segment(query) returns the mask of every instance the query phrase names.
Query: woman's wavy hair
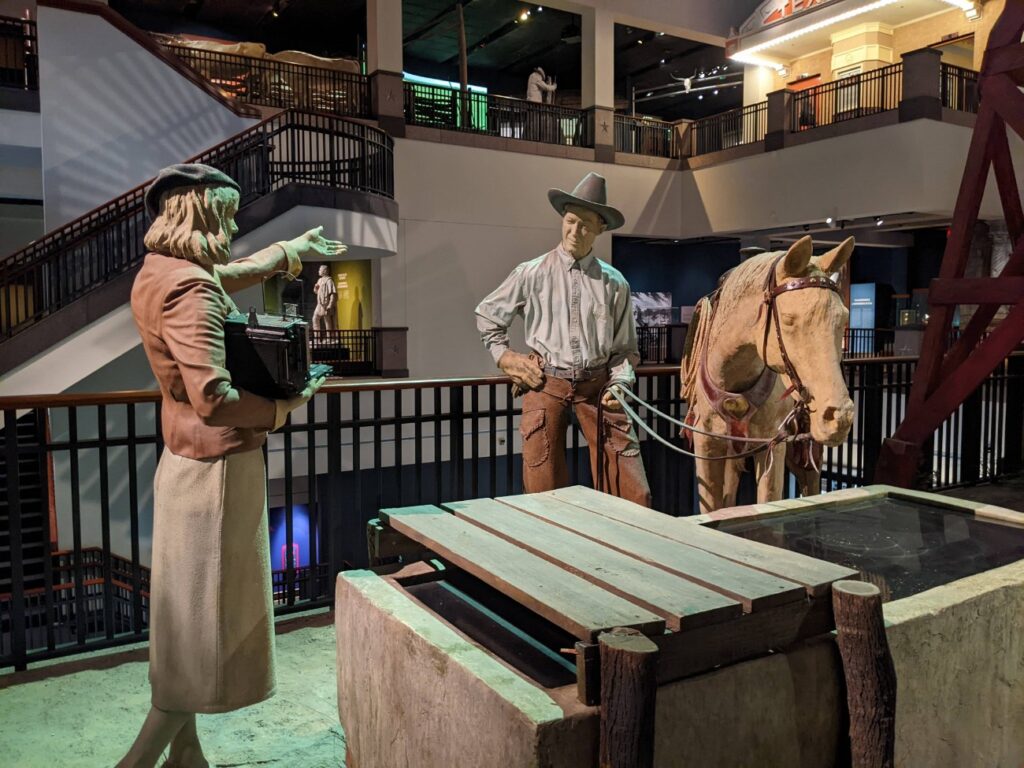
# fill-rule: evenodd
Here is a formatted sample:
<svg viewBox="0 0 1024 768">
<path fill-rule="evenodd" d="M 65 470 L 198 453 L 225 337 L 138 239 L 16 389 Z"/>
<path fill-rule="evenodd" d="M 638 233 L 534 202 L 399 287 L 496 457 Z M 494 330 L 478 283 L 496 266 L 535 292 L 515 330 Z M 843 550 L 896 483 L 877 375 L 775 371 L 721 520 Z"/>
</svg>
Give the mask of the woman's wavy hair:
<svg viewBox="0 0 1024 768">
<path fill-rule="evenodd" d="M 161 197 L 160 214 L 151 225 L 144 238 L 145 246 L 149 251 L 187 260 L 208 267 L 229 262 L 231 239 L 235 231 L 233 216 L 239 201 L 239 194 L 234 188 L 223 186 L 195 185 L 170 190 Z"/>
</svg>

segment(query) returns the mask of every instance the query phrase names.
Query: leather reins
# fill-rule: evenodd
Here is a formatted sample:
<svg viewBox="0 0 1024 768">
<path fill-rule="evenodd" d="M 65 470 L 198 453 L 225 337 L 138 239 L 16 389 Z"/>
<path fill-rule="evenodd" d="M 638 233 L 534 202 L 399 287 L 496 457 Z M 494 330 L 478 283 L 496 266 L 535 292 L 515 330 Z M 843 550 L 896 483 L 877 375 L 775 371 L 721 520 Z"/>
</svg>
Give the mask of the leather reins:
<svg viewBox="0 0 1024 768">
<path fill-rule="evenodd" d="M 790 380 L 790 385 L 780 399 L 795 392 L 798 397 L 798 406 L 807 409 L 804 385 L 787 352 L 783 337 L 777 302 L 777 298 L 784 293 L 810 288 L 822 288 L 841 294 L 838 286 L 829 276 L 813 276 L 794 278 L 778 284 L 776 280 L 776 270 L 779 263 L 785 258 L 786 254 L 782 254 L 772 262 L 764 281 L 764 296 L 762 306 L 758 314 L 758 320 L 763 311 L 767 308 L 762 347 L 762 361 L 767 369 L 767 346 L 771 327 L 774 321 L 776 337 L 785 372 Z"/>
</svg>

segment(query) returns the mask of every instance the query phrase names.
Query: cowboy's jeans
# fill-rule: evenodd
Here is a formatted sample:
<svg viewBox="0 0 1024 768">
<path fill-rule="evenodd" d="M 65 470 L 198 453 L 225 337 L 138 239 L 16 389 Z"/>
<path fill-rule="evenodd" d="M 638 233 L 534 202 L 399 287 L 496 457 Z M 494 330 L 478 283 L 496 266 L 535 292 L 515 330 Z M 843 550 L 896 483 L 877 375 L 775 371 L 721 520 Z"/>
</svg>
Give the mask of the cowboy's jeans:
<svg viewBox="0 0 1024 768">
<path fill-rule="evenodd" d="M 590 450 L 592 477 L 597 478 L 597 407 L 607 376 L 584 382 L 573 382 L 547 375 L 542 391 L 528 391 L 524 397 L 520 429 L 523 439 L 523 480 L 525 493 L 535 493 L 568 486 L 569 476 L 566 461 L 566 433 L 569 422 L 569 407 L 573 408 Z M 651 506 L 651 496 L 636 435 L 626 414 L 605 409 L 602 413 L 605 421 L 604 431 L 603 474 L 605 491 L 647 507 Z"/>
</svg>

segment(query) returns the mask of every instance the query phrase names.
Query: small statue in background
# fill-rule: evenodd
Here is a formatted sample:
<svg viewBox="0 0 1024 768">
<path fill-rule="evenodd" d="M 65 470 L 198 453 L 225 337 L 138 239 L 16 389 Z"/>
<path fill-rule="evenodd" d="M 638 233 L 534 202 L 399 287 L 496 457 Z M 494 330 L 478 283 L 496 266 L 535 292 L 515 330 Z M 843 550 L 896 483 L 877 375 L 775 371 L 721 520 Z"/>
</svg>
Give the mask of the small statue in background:
<svg viewBox="0 0 1024 768">
<path fill-rule="evenodd" d="M 545 96 L 549 94 L 552 99 L 553 95 L 557 88 L 557 86 L 552 79 L 547 78 L 543 69 L 538 66 L 534 70 L 529 77 L 526 98 L 527 102 L 542 103 L 546 101 Z"/>
<path fill-rule="evenodd" d="M 317 298 L 316 306 L 312 319 L 312 326 L 314 331 L 332 331 L 337 329 L 336 307 L 337 303 L 337 290 L 327 265 L 321 265 L 318 270 L 319 278 L 313 287 Z"/>
</svg>

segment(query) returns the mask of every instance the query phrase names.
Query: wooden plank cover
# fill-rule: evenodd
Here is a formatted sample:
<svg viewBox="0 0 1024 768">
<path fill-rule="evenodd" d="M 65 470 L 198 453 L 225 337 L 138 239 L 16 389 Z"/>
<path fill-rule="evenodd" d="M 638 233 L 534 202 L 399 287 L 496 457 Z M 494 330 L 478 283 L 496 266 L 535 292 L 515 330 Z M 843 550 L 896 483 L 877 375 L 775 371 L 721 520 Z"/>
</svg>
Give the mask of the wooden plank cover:
<svg viewBox="0 0 1024 768">
<path fill-rule="evenodd" d="M 805 588 L 801 585 L 746 566 L 705 551 L 594 513 L 546 494 L 501 497 L 500 502 L 524 511 L 681 576 L 689 580 L 739 600 L 747 612 L 807 598 Z"/>
<path fill-rule="evenodd" d="M 635 628 L 646 634 L 664 633 L 665 623 L 662 618 L 466 521 L 435 507 L 419 506 L 401 509 L 381 510 L 381 517 L 397 531 L 422 543 L 444 558 L 579 638 L 593 643 L 601 631 L 621 626 Z"/>
<path fill-rule="evenodd" d="M 457 516 L 512 542 L 543 558 L 665 618 L 668 628 L 678 631 L 734 618 L 742 614 L 742 606 L 738 601 L 630 556 L 491 499 L 445 503 Z"/>
<path fill-rule="evenodd" d="M 859 578 L 859 573 L 855 570 L 760 542 L 749 540 L 700 525 L 686 522 L 640 506 L 632 502 L 580 486 L 551 491 L 546 494 L 596 513 L 717 555 L 805 586 L 809 594 L 816 596 L 827 594 L 833 581 Z"/>
</svg>

